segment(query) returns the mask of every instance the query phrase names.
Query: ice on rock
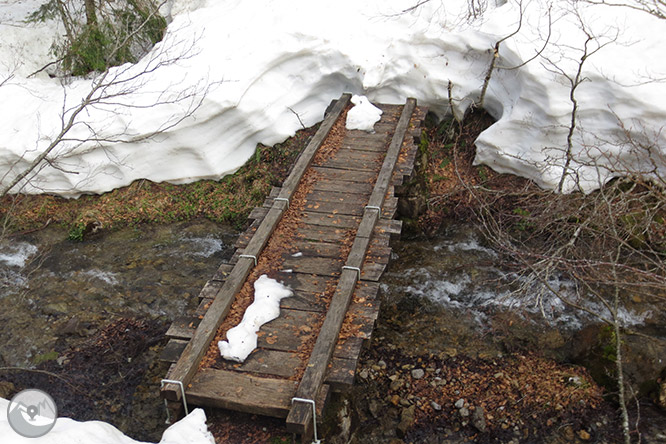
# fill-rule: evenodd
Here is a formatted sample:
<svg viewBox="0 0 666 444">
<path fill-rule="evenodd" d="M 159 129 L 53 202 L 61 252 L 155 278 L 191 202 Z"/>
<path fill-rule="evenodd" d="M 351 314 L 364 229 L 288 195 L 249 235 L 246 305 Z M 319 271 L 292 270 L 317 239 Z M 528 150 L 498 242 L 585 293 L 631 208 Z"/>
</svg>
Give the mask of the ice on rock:
<svg viewBox="0 0 666 444">
<path fill-rule="evenodd" d="M 227 340 L 217 342 L 222 358 L 242 363 L 257 346 L 257 333 L 262 325 L 275 319 L 280 315 L 280 300 L 293 294 L 292 289 L 263 274 L 254 284 L 255 291 L 253 303 L 247 308 L 240 323 L 227 331 Z"/>
<path fill-rule="evenodd" d="M 351 97 L 351 101 L 355 106 L 347 112 L 346 127 L 349 130 L 360 130 L 370 132 L 374 132 L 374 124 L 380 120 L 382 114 L 381 110 L 370 103 L 367 97 L 355 95 Z"/>
</svg>

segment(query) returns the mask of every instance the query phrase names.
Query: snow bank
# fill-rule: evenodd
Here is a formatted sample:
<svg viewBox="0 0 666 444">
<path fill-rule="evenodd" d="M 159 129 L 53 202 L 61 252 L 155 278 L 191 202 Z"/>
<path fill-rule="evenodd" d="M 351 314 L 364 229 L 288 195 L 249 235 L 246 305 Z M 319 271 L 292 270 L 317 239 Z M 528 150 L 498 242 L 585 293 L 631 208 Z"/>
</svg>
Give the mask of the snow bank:
<svg viewBox="0 0 666 444">
<path fill-rule="evenodd" d="M 281 299 L 289 297 L 293 294 L 292 290 L 266 275 L 262 275 L 254 282 L 255 293 L 253 303 L 246 309 L 242 321 L 236 326 L 227 331 L 227 341 L 219 341 L 218 345 L 221 355 L 225 359 L 242 363 L 257 346 L 257 333 L 264 324 L 279 317 Z"/>
<path fill-rule="evenodd" d="M 350 101 L 355 105 L 347 112 L 346 125 L 346 129 L 351 130 L 360 130 L 370 132 L 374 132 L 374 124 L 381 119 L 382 111 L 376 107 L 364 96 L 353 95 Z"/>
<path fill-rule="evenodd" d="M 82 115 L 98 135 L 109 140 L 102 147 L 70 141 L 57 148 L 58 164 L 44 167 L 24 188 L 25 193 L 51 192 L 67 196 L 104 192 L 142 178 L 158 181 L 184 182 L 219 177 L 237 170 L 253 152 L 258 142 L 271 145 L 287 138 L 304 124 L 311 125 L 321 119 L 328 102 L 344 92 L 365 95 L 374 102 L 401 103 L 412 96 L 441 115 L 448 113 L 448 83 L 452 82 L 452 99 L 459 116 L 478 98 L 496 40 L 515 31 L 519 14 L 517 2 L 478 2 L 488 8 L 471 17 L 466 0 L 432 1 L 412 9 L 413 0 L 323 2 L 275 0 L 239 1 L 173 0 L 165 8 L 171 19 L 165 40 L 137 65 L 113 69 L 110 74 L 126 80 L 174 54 L 187 56 L 142 76 L 132 85 L 134 93 L 118 98 L 125 106 L 110 104 L 87 109 Z M 666 78 L 666 61 L 658 36 L 663 35 L 666 22 L 631 9 L 578 4 L 581 18 L 602 43 L 620 35 L 588 60 L 581 74 L 586 78 L 576 93 L 580 109 L 578 128 L 573 137 L 573 155 L 583 163 L 588 159 L 601 160 L 602 166 L 617 167 L 618 160 L 637 169 L 645 166 L 645 155 L 621 146 L 626 135 L 617 123 L 621 120 L 630 135 L 641 143 L 651 140 L 665 146 L 666 136 L 659 131 L 666 117 L 666 88 L 654 79 Z M 568 0 L 551 4 L 552 28 L 550 43 L 541 57 L 518 69 L 499 69 L 492 78 L 485 103 L 498 122 L 479 137 L 476 161 L 500 171 L 531 177 L 544 187 L 555 188 L 561 175 L 570 117 L 569 84 L 563 73 L 573 77 L 586 38 Z M 43 73 L 27 80 L 25 76 L 48 61 L 44 33 L 50 28 L 18 23 L 23 6 L 13 13 L 16 3 L 0 0 L 0 80 L 14 72 L 14 77 L 0 89 L 0 177 L 4 185 L 42 151 L 59 130 L 61 109 L 78 104 L 90 88 L 90 80 L 76 79 L 65 85 Z M 502 44 L 497 66 L 507 68 L 517 66 L 533 57 L 548 35 L 547 0 L 527 1 L 522 31 Z M 587 191 L 598 184 L 595 166 L 574 164 L 581 176 L 581 187 Z M 80 125 L 67 134 L 72 140 L 89 138 L 91 127 Z M 165 133 L 146 141 L 143 137 L 166 127 Z M 197 110 L 181 123 L 177 118 L 193 107 Z M 564 190 L 572 190 L 576 183 L 569 179 Z M 604 178 L 615 173 L 599 170 Z"/>
<path fill-rule="evenodd" d="M 80 422 L 67 418 L 58 418 L 52 430 L 41 438 L 24 438 L 12 430 L 7 420 L 8 401 L 0 397 L 0 434 L 3 444 L 120 444 L 143 444 L 130 438 L 111 425 L 100 421 L 92 421 Z M 165 431 L 159 444 L 215 444 L 214 438 L 207 428 L 205 412 L 201 409 L 195 409 L 189 415 L 172 425 Z"/>
</svg>

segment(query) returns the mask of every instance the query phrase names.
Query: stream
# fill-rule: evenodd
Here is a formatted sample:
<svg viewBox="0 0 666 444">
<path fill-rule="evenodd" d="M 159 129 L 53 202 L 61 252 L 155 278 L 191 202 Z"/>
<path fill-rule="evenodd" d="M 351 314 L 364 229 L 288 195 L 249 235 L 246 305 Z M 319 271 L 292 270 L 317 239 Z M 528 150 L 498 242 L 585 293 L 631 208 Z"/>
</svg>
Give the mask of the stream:
<svg viewBox="0 0 666 444">
<path fill-rule="evenodd" d="M 0 373 L 0 397 L 30 385 L 52 391 L 61 411 L 78 419 L 101 419 L 112 423 L 137 440 L 158 441 L 164 428 L 164 412 L 157 390 L 167 367 L 157 359 L 164 342 L 159 340 L 172 319 L 196 308 L 201 287 L 222 262 L 230 258 L 237 233 L 231 228 L 202 220 L 158 226 L 144 226 L 96 234 L 79 243 L 68 241 L 64 230 L 52 227 L 0 243 L 0 367 L 35 367 L 65 374 L 66 368 L 74 375 L 68 383 L 95 391 L 84 375 L 99 367 L 109 368 L 107 360 L 97 364 L 96 355 L 124 361 L 96 378 L 111 387 L 125 387 L 106 399 L 89 399 L 87 403 L 58 399 L 71 391 L 66 387 L 58 389 L 40 375 L 20 375 L 16 372 Z M 595 320 L 568 307 L 538 285 L 526 281 L 511 264 L 500 264 L 497 253 L 484 244 L 478 231 L 454 223 L 434 239 L 412 239 L 396 243 L 391 268 L 382 279 L 382 312 L 374 336 L 383 344 L 409 355 L 441 354 L 486 359 L 517 351 L 533 350 L 559 361 L 572 362 L 587 351 L 597 336 L 580 334 L 584 330 L 599 331 Z M 664 335 L 664 313 L 635 306 L 623 312 L 624 323 Z M 576 291 L 573 283 L 564 278 L 548 283 L 566 293 Z M 528 288 L 529 299 L 518 295 L 520 288 Z M 656 415 L 658 427 L 666 425 L 663 417 Z M 367 436 L 367 442 L 382 442 L 380 438 Z M 84 360 L 71 351 L 86 352 Z M 104 389 L 93 395 L 104 398 Z"/>
</svg>

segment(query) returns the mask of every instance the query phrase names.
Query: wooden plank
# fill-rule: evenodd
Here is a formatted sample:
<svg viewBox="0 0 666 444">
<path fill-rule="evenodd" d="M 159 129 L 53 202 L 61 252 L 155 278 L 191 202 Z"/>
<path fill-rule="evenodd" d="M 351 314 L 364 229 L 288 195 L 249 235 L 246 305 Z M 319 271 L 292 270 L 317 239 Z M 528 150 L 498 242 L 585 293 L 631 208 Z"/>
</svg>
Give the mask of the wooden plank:
<svg viewBox="0 0 666 444">
<path fill-rule="evenodd" d="M 379 313 L 380 305 L 379 299 L 374 299 L 376 300 L 362 303 L 354 303 L 350 304 L 347 315 L 353 322 L 356 327 L 354 331 L 355 336 L 364 339 L 370 339 L 372 332 L 374 329 L 374 325 Z"/>
<path fill-rule="evenodd" d="M 191 339 L 196 328 L 199 324 L 201 320 L 197 317 L 191 316 L 180 316 L 174 320 L 165 334 L 166 336 L 177 339 Z"/>
<path fill-rule="evenodd" d="M 250 259 L 238 262 L 208 310 L 192 339 L 185 348 L 173 372 L 174 378 L 187 385 L 197 371 L 199 363 L 215 334 L 218 327 L 228 312 L 236 294 L 240 289 L 250 271 Z M 330 130 L 347 105 L 350 98 L 350 94 L 343 94 L 330 113 L 325 118 L 318 130 L 297 160 L 294 167 L 282 186 L 279 196 L 286 199 L 290 199 L 316 152 L 327 136 Z M 245 248 L 245 253 L 258 257 L 276 227 L 287 205 L 285 201 L 276 201 L 273 206 L 262 220 L 261 224 Z M 163 397 L 172 400 L 179 400 L 181 395 L 176 384 L 171 383 L 165 385 L 161 391 Z"/>
<path fill-rule="evenodd" d="M 356 369 L 358 361 L 357 359 L 349 359 L 337 358 L 333 357 L 330 366 L 327 370 L 325 381 L 331 388 L 335 392 L 343 392 L 352 387 L 354 382 Z"/>
<path fill-rule="evenodd" d="M 297 369 L 301 363 L 301 359 L 299 355 L 295 353 L 286 351 L 262 349 L 258 348 L 241 364 L 232 364 L 233 369 L 240 372 L 269 375 L 290 378 L 296 375 Z"/>
<path fill-rule="evenodd" d="M 312 257 L 319 257 L 340 258 L 340 245 L 336 243 L 317 242 L 302 240 L 297 242 L 296 243 L 296 248 L 301 256 Z"/>
<path fill-rule="evenodd" d="M 200 301 L 199 305 L 195 311 L 194 316 L 202 320 L 204 316 L 212 304 L 214 300 L 214 298 L 205 298 Z"/>
<path fill-rule="evenodd" d="M 315 183 L 313 187 L 314 190 L 329 191 L 344 193 L 360 194 L 369 196 L 373 188 L 373 184 L 369 182 L 365 183 L 353 182 L 348 182 L 336 180 L 320 180 Z"/>
<path fill-rule="evenodd" d="M 324 214 L 316 212 L 311 212 L 307 211 L 302 213 L 302 222 L 309 225 L 349 228 L 355 228 L 358 226 L 361 219 L 359 217 L 340 214 L 336 211 L 332 214 Z"/>
<path fill-rule="evenodd" d="M 269 350 L 275 350 L 296 352 L 313 334 L 312 327 L 322 315 L 316 312 L 312 312 L 289 309 L 282 307 L 278 318 L 262 326 L 258 334 L 258 347 Z"/>
<path fill-rule="evenodd" d="M 306 200 L 306 208 L 309 203 L 313 202 L 315 207 L 319 201 L 342 203 L 340 204 L 362 204 L 364 207 L 369 199 L 365 196 L 340 192 L 314 190 L 306 195 L 305 202 Z"/>
<path fill-rule="evenodd" d="M 297 235 L 300 239 L 310 241 L 319 242 L 336 243 L 342 241 L 347 235 L 349 229 L 343 228 L 331 227 L 312 225 L 305 225 L 298 228 Z"/>
<path fill-rule="evenodd" d="M 383 203 L 399 155 L 402 147 L 404 138 L 412 115 L 416 104 L 415 99 L 408 99 L 402 112 L 388 150 L 381 170 L 376 181 L 374 190 L 369 200 L 369 205 L 381 207 Z"/>
<path fill-rule="evenodd" d="M 386 144 L 388 140 L 388 136 L 385 135 L 383 138 L 378 141 L 373 141 L 369 143 L 361 141 L 355 140 L 352 138 L 345 138 L 342 144 L 342 149 L 353 149 L 359 151 L 363 151 L 377 153 L 382 153 L 382 154 L 386 152 Z"/>
<path fill-rule="evenodd" d="M 335 279 L 316 275 L 296 273 L 279 273 L 279 280 L 296 292 L 301 291 L 305 292 L 318 293 L 324 292 L 326 290 L 326 286 L 330 284 L 330 282 L 335 282 Z"/>
<path fill-rule="evenodd" d="M 367 301 L 374 301 L 377 297 L 380 287 L 379 283 L 371 282 L 359 282 L 355 291 L 354 296 L 354 300 L 360 303 Z"/>
<path fill-rule="evenodd" d="M 269 208 L 263 207 L 255 207 L 250 213 L 248 216 L 248 220 L 253 220 L 262 219 L 265 217 L 269 210 Z M 273 201 L 271 199 L 271 207 L 272 205 Z"/>
<path fill-rule="evenodd" d="M 299 291 L 295 291 L 292 296 L 281 301 L 281 308 L 321 313 L 325 313 L 327 310 L 327 306 L 326 302 L 322 300 L 321 293 Z"/>
<path fill-rule="evenodd" d="M 342 148 L 335 152 L 331 158 L 339 160 L 344 160 L 349 162 L 366 161 L 378 162 L 382 162 L 384 158 L 385 150 L 380 151 L 382 152 L 372 152 L 364 150 L 359 150 L 351 147 L 349 148 Z M 386 145 L 383 142 L 379 144 L 383 149 Z"/>
<path fill-rule="evenodd" d="M 295 396 L 311 400 L 318 393 L 323 382 L 328 363 L 332 355 L 343 320 L 351 299 L 352 294 L 356 285 L 357 273 L 352 270 L 346 269 L 342 273 L 330 306 L 298 388 Z M 287 427 L 291 432 L 302 434 L 311 418 L 311 410 L 301 403 L 297 403 L 291 409 L 287 418 Z"/>
<path fill-rule="evenodd" d="M 186 386 L 197 371 L 199 363 L 216 333 L 218 327 L 230 307 L 235 295 L 240 289 L 254 264 L 246 260 L 237 264 L 225 282 L 223 287 L 208 309 L 193 336 L 184 349 L 172 373 L 172 379 L 179 380 Z M 161 393 L 164 398 L 174 401 L 180 400 L 181 394 L 178 385 L 169 382 L 162 387 Z"/>
<path fill-rule="evenodd" d="M 318 392 L 324 380 L 324 376 L 333 352 L 334 347 L 354 290 L 356 286 L 357 273 L 349 269 L 345 269 L 342 273 L 323 325 L 321 329 L 302 379 L 296 392 L 296 396 L 308 399 L 312 399 Z M 405 132 L 415 106 L 414 99 L 409 99 L 404 107 L 389 149 L 381 168 L 379 177 L 368 205 L 382 206 L 404 137 Z M 296 433 L 302 433 L 306 430 L 307 424 L 311 417 L 311 412 L 303 405 L 299 404 L 293 406 L 287 418 L 287 428 Z M 357 268 L 361 265 L 370 242 L 369 237 L 359 237 L 358 232 L 346 265 L 358 263 Z M 379 211 L 366 210 L 359 231 L 363 228 L 372 230 L 375 222 L 378 218 Z M 351 257 L 356 248 L 355 257 Z M 368 226 L 371 220 L 373 226 Z"/>
<path fill-rule="evenodd" d="M 346 359 L 357 359 L 360 355 L 364 340 L 363 338 L 355 337 L 350 337 L 343 339 L 339 339 L 335 347 L 333 355 L 334 357 Z"/>
<path fill-rule="evenodd" d="M 380 167 L 381 163 L 379 161 L 371 159 L 360 160 L 355 160 L 354 162 L 350 162 L 348 159 L 334 158 L 330 158 L 325 161 L 319 164 L 319 166 L 323 166 L 329 168 L 337 168 L 346 170 L 365 171 L 369 171 L 373 172 L 377 171 Z"/>
<path fill-rule="evenodd" d="M 330 214 L 334 211 L 338 214 L 357 216 L 362 216 L 366 202 L 349 203 L 345 203 L 325 201 L 316 201 L 309 199 L 308 200 L 304 208 L 310 212 L 317 212 L 326 214 Z"/>
<path fill-rule="evenodd" d="M 191 404 L 196 405 L 215 407 L 281 418 L 285 418 L 291 405 L 291 399 L 294 395 L 297 382 L 289 380 L 261 377 L 224 370 L 204 369 L 196 375 L 187 391 L 187 399 Z"/>
<path fill-rule="evenodd" d="M 178 360 L 189 341 L 180 339 L 170 339 L 160 354 L 159 360 L 165 362 L 175 362 Z"/>
<path fill-rule="evenodd" d="M 375 172 L 361 171 L 345 170 L 315 166 L 310 168 L 322 177 L 326 178 L 329 180 L 348 182 L 374 183 L 376 176 Z"/>
<path fill-rule="evenodd" d="M 325 118 L 318 130 L 299 157 L 294 166 L 289 176 L 284 182 L 279 197 L 290 199 L 293 193 L 296 189 L 303 175 L 310 164 L 318 148 L 321 146 L 334 124 L 347 106 L 351 97 L 349 94 L 343 94 L 331 111 Z"/>
<path fill-rule="evenodd" d="M 323 257 L 314 257 L 304 256 L 296 258 L 290 257 L 284 260 L 283 267 L 285 269 L 290 269 L 295 272 L 319 275 L 324 276 L 339 276 L 342 266 L 344 265 L 340 259 Z"/>
<path fill-rule="evenodd" d="M 211 279 L 206 283 L 200 292 L 198 296 L 200 301 L 204 299 L 210 298 L 214 298 L 215 296 L 220 290 L 223 286 L 224 282 L 223 280 L 215 280 Z"/>
</svg>

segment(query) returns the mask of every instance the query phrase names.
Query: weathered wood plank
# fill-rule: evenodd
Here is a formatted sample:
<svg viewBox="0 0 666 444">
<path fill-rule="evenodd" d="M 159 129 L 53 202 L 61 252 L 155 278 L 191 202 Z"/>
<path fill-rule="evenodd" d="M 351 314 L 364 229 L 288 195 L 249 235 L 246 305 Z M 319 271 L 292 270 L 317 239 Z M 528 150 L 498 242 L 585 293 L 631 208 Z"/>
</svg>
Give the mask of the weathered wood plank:
<svg viewBox="0 0 666 444">
<path fill-rule="evenodd" d="M 251 220 L 263 219 L 265 217 L 269 210 L 269 208 L 263 207 L 255 207 L 250 213 L 248 216 L 248 219 Z M 271 201 L 271 207 L 272 205 L 272 199 Z"/>
<path fill-rule="evenodd" d="M 276 350 L 292 352 L 296 352 L 312 334 L 312 325 L 322 316 L 320 313 L 314 312 L 295 310 L 282 307 L 279 317 L 272 321 L 262 326 L 258 334 L 258 347 L 269 350 Z"/>
<path fill-rule="evenodd" d="M 326 303 L 322 300 L 321 293 L 298 291 L 294 291 L 293 296 L 282 300 L 281 305 L 282 308 L 320 313 L 325 313 L 327 309 Z"/>
<path fill-rule="evenodd" d="M 314 257 L 304 256 L 299 258 L 290 257 L 286 259 L 283 264 L 283 269 L 290 269 L 294 272 L 311 274 L 325 276 L 339 276 L 343 262 L 339 259 L 323 257 Z"/>
<path fill-rule="evenodd" d="M 306 199 L 306 206 L 312 202 L 316 206 L 320 201 L 333 202 L 344 204 L 362 204 L 364 207 L 369 199 L 365 196 L 340 192 L 326 191 L 316 190 L 307 194 Z"/>
<path fill-rule="evenodd" d="M 316 152 L 323 142 L 340 115 L 347 106 L 351 97 L 349 94 L 343 94 L 331 111 L 325 118 L 318 130 L 299 157 L 296 162 L 289 176 L 284 182 L 278 197 L 290 199 L 293 193 L 296 189 L 303 175 L 308 167 L 311 163 Z"/>
<path fill-rule="evenodd" d="M 340 148 L 332 157 L 333 159 L 342 160 L 350 162 L 365 161 L 371 161 L 381 163 L 384 157 L 384 149 L 380 152 L 372 152 L 364 150 L 359 150 L 352 148 Z M 385 144 L 381 143 L 380 146 Z"/>
<path fill-rule="evenodd" d="M 198 369 L 198 365 L 215 334 L 219 325 L 231 306 L 234 296 L 240 289 L 254 264 L 246 260 L 237 264 L 225 282 L 223 287 L 206 312 L 199 326 L 183 351 L 172 373 L 173 378 L 187 385 Z M 176 401 L 181 399 L 180 390 L 176 384 L 170 383 L 161 388 L 161 395 L 167 399 Z"/>
<path fill-rule="evenodd" d="M 369 262 L 365 264 L 362 268 L 361 279 L 375 282 L 379 281 L 387 267 L 386 263 Z"/>
<path fill-rule="evenodd" d="M 337 168 L 346 170 L 367 171 L 376 171 L 380 166 L 380 162 L 374 159 L 356 160 L 353 162 L 347 159 L 335 158 L 330 158 L 318 165 L 330 168 Z"/>
<path fill-rule="evenodd" d="M 329 283 L 331 281 L 335 282 L 335 279 L 327 277 L 308 274 L 294 273 L 278 273 L 278 280 L 282 282 L 297 292 L 300 291 L 314 293 L 320 293 L 326 290 L 326 287 Z"/>
<path fill-rule="evenodd" d="M 306 368 L 295 396 L 307 399 L 312 399 L 318 393 L 324 378 L 343 320 L 353 292 L 356 285 L 357 273 L 346 268 L 342 273 L 325 319 L 311 354 Z M 299 403 L 293 406 L 287 418 L 287 428 L 293 432 L 302 434 L 311 418 L 311 411 Z"/>
<path fill-rule="evenodd" d="M 296 248 L 300 254 L 299 256 L 316 257 L 338 258 L 340 255 L 340 245 L 335 243 L 318 242 L 302 240 L 295 243 Z M 297 257 L 292 255 L 289 257 Z"/>
<path fill-rule="evenodd" d="M 309 241 L 320 242 L 335 243 L 339 242 L 345 238 L 349 229 L 332 227 L 312 225 L 305 225 L 298 228 L 297 235 L 300 239 Z"/>
<path fill-rule="evenodd" d="M 315 166 L 310 168 L 322 177 L 332 180 L 346 182 L 374 183 L 376 177 L 375 173 L 367 171 L 361 171 L 345 170 Z"/>
<path fill-rule="evenodd" d="M 314 201 L 309 198 L 304 208 L 310 212 L 317 212 L 326 214 L 330 214 L 334 211 L 338 214 L 357 216 L 362 216 L 365 205 L 365 202 L 351 203 L 346 203 L 323 201 Z"/>
<path fill-rule="evenodd" d="M 159 357 L 160 361 L 167 362 L 176 362 L 187 345 L 190 341 L 179 339 L 170 339 L 162 351 Z"/>
<path fill-rule="evenodd" d="M 320 389 L 336 342 L 356 284 L 357 273 L 349 269 L 345 269 L 342 273 L 323 325 L 321 329 L 302 379 L 296 392 L 296 396 L 311 399 Z M 378 207 L 382 206 L 404 137 L 405 132 L 415 106 L 414 99 L 408 99 L 407 103 L 403 109 L 397 128 L 390 145 L 389 152 L 385 158 L 380 171 L 378 180 L 375 185 L 369 204 Z M 303 433 L 311 416 L 311 412 L 303 405 L 299 404 L 292 407 L 287 418 L 287 428 L 296 433 Z M 357 232 L 347 265 L 360 267 L 365 256 L 370 240 L 370 236 L 361 238 Z M 359 231 L 366 225 L 365 230 L 372 229 L 379 216 L 379 211 L 366 210 Z M 372 226 L 369 225 L 372 220 Z"/>
<path fill-rule="evenodd" d="M 258 348 L 248 357 L 244 363 L 232 365 L 233 369 L 240 372 L 262 374 L 290 378 L 296 374 L 296 370 L 301 362 L 301 358 L 298 354 L 291 352 Z"/>
<path fill-rule="evenodd" d="M 333 357 L 330 366 L 327 370 L 325 381 L 331 388 L 335 392 L 343 392 L 352 387 L 354 382 L 356 369 L 358 361 L 357 359 L 347 359 Z"/>
<path fill-rule="evenodd" d="M 377 206 L 381 207 L 391 180 L 396 163 L 402 147 L 404 138 L 412 115 L 416 104 L 415 99 L 408 99 L 402 112 L 396 128 L 379 175 L 375 184 L 375 188 L 369 200 L 369 205 Z"/>
<path fill-rule="evenodd" d="M 195 311 L 194 316 L 195 317 L 199 319 L 203 319 L 204 316 L 212 304 L 214 300 L 214 296 L 213 298 L 205 298 L 200 301 L 199 305 Z"/>
<path fill-rule="evenodd" d="M 326 214 L 314 212 L 304 212 L 302 218 L 302 222 L 308 225 L 333 227 L 354 228 L 358 226 L 360 219 L 358 217 L 341 214 L 334 210 L 334 213 L 330 214 Z"/>
<path fill-rule="evenodd" d="M 365 183 L 340 181 L 336 180 L 318 180 L 313 187 L 314 190 L 329 191 L 344 193 L 360 194 L 369 196 L 373 188 L 373 184 L 369 182 Z"/>
<path fill-rule="evenodd" d="M 350 359 L 357 359 L 359 356 L 364 342 L 364 338 L 354 337 L 349 337 L 344 339 L 339 339 L 334 349 L 333 356 L 337 358 Z"/>
<path fill-rule="evenodd" d="M 207 298 L 214 298 L 215 296 L 223 286 L 224 282 L 223 280 L 215 280 L 211 279 L 206 283 L 200 292 L 198 296 L 200 301 Z"/>
<path fill-rule="evenodd" d="M 253 414 L 257 414 L 281 418 L 286 417 L 291 404 L 291 399 L 294 395 L 297 383 L 290 380 L 261 377 L 224 370 L 204 369 L 196 375 L 187 391 L 187 399 L 191 404 L 229 409 Z"/>
<path fill-rule="evenodd" d="M 200 318 L 193 316 L 180 316 L 174 320 L 165 334 L 168 337 L 179 339 L 185 339 L 189 340 L 193 335 L 196 328 L 200 322 Z"/>
</svg>

